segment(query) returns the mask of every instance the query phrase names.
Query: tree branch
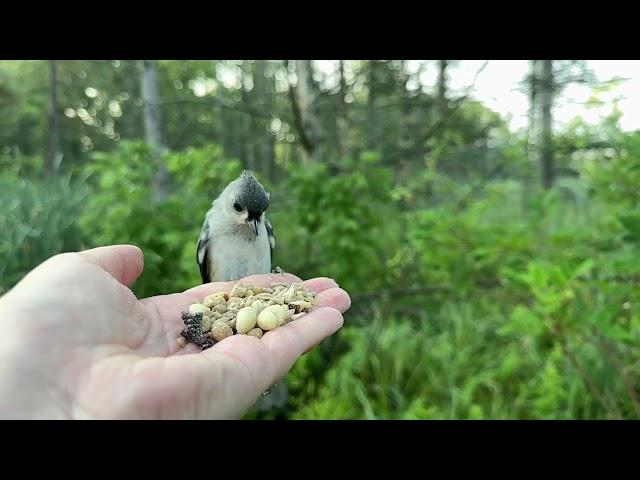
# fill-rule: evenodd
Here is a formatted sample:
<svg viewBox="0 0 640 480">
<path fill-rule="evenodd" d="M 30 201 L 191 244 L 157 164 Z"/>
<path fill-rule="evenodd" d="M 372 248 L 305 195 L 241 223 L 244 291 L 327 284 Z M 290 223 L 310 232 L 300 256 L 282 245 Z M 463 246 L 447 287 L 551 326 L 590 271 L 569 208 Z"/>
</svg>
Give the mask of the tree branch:
<svg viewBox="0 0 640 480">
<path fill-rule="evenodd" d="M 419 286 L 411 286 L 402 288 L 388 289 L 384 289 L 365 292 L 355 293 L 351 294 L 350 296 L 352 300 L 361 300 L 378 297 L 385 295 L 394 295 L 398 296 L 400 295 L 423 294 L 442 292 L 451 292 L 452 290 L 451 286 L 439 285 L 423 285 Z"/>
<path fill-rule="evenodd" d="M 216 106 L 220 108 L 241 113 L 260 118 L 271 120 L 274 116 L 273 114 L 258 110 L 254 108 L 249 108 L 244 106 L 239 107 L 235 104 L 230 104 L 214 97 L 208 97 L 210 98 L 196 99 L 187 99 L 183 98 L 179 99 L 163 100 L 157 103 L 161 105 L 193 104 L 207 106 Z"/>
</svg>

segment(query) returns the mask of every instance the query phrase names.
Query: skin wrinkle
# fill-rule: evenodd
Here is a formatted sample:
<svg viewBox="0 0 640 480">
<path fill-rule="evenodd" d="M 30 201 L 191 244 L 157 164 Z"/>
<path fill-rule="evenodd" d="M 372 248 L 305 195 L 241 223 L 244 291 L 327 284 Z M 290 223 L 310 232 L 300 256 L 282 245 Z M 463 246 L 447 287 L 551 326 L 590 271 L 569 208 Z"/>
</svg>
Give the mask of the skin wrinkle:
<svg viewBox="0 0 640 480">
<path fill-rule="evenodd" d="M 87 384 L 90 384 L 92 376 L 96 370 L 99 370 L 107 361 L 132 354 L 131 349 L 119 344 L 104 344 L 94 348 L 90 345 L 83 345 L 76 348 L 71 356 L 73 359 L 78 358 L 84 358 L 86 354 L 90 359 L 79 365 L 75 365 L 77 362 L 71 359 L 67 362 L 63 372 L 59 378 L 66 379 L 69 385 L 68 389 L 70 398 L 80 398 L 82 390 Z M 89 411 L 88 407 L 82 406 L 83 409 Z M 83 355 L 82 350 L 88 351 Z"/>
<path fill-rule="evenodd" d="M 184 326 L 184 325 L 177 323 L 179 316 L 176 316 L 176 326 L 173 326 L 172 322 L 160 311 L 161 305 L 157 302 L 150 301 L 143 304 L 150 318 L 150 325 L 152 325 L 160 323 L 163 327 L 157 336 L 150 336 L 151 328 L 149 328 L 143 344 L 149 341 L 155 344 L 155 341 L 164 340 L 166 341 L 166 355 L 174 355 L 180 351 L 178 347 L 177 340 Z M 146 300 L 152 300 L 153 298 Z"/>
<path fill-rule="evenodd" d="M 207 391 L 204 379 L 200 378 L 196 383 L 196 391 L 194 397 L 198 399 L 196 402 L 193 402 L 193 418 L 198 418 L 199 412 L 208 411 L 205 407 L 209 402 L 207 402 L 211 393 Z M 213 371 L 217 373 L 219 378 L 221 376 L 219 371 L 214 362 L 208 357 L 204 356 L 200 356 L 202 362 L 209 363 L 208 367 L 212 367 Z"/>
<path fill-rule="evenodd" d="M 147 333 L 142 343 L 146 343 L 147 340 L 160 340 L 164 336 L 167 342 L 167 347 L 166 352 L 171 355 L 172 351 L 171 344 L 169 337 L 170 329 L 168 329 L 166 325 L 163 321 L 163 326 L 166 333 L 163 336 L 161 331 L 157 337 L 149 337 L 150 332 L 152 328 L 148 328 Z M 158 322 L 162 317 L 159 307 L 158 303 L 150 303 L 142 306 L 147 310 L 147 313 L 154 322 Z M 149 314 L 150 307 L 153 311 L 153 314 Z M 151 321 L 149 323 L 151 326 Z"/>
<path fill-rule="evenodd" d="M 149 369 L 161 369 L 162 365 L 167 359 L 162 357 L 142 357 L 132 352 L 126 352 L 106 358 L 102 361 L 92 366 L 90 378 L 94 376 L 99 379 L 106 374 L 110 377 L 115 377 L 116 386 L 126 382 L 128 388 L 118 388 L 119 391 L 126 392 L 126 395 L 120 395 L 108 405 L 109 414 L 101 416 L 101 418 L 121 418 L 127 412 L 134 415 L 130 418 L 145 418 L 141 413 L 148 410 L 146 403 L 153 405 L 145 396 L 138 393 L 139 385 L 142 385 L 141 391 L 145 391 L 145 378 L 148 374 Z M 85 388 L 95 389 L 100 387 L 94 380 L 85 384 Z M 159 412 L 162 405 L 155 405 Z M 161 379 L 161 375 L 156 375 Z"/>
<path fill-rule="evenodd" d="M 124 381 L 128 384 L 126 389 L 120 388 L 117 390 L 127 392 L 120 395 L 116 398 L 110 398 L 111 401 L 105 411 L 109 412 L 101 417 L 107 419 L 114 418 L 139 419 L 139 412 L 146 410 L 140 406 L 145 399 L 138 393 L 140 375 L 135 372 L 140 369 L 142 363 L 137 355 L 131 354 L 111 357 L 101 366 L 105 369 L 115 378 L 114 383 L 118 386 Z M 127 361 L 127 356 L 134 356 L 133 361 Z M 98 385 L 92 384 L 91 388 L 96 389 Z M 96 376 L 100 378 L 101 374 Z"/>
<path fill-rule="evenodd" d="M 115 289 L 114 295 L 120 294 L 126 298 L 126 309 L 127 313 L 134 313 L 133 318 L 139 318 L 141 322 L 130 322 L 125 324 L 126 327 L 132 324 L 137 325 L 138 323 L 142 324 L 142 328 L 131 328 L 132 335 L 124 335 L 127 340 L 131 344 L 126 346 L 132 349 L 139 347 L 144 341 L 149 322 L 144 313 L 146 310 L 142 311 L 142 307 L 137 299 L 130 289 L 120 283 L 111 275 L 111 280 L 108 284 Z M 104 275 L 106 272 L 97 265 L 83 257 L 80 257 L 85 265 L 96 271 L 96 275 Z M 86 300 L 82 297 L 80 297 L 82 301 Z"/>
<path fill-rule="evenodd" d="M 253 388 L 257 388 L 258 384 L 257 383 L 253 372 L 249 366 L 241 357 L 237 355 L 233 351 L 228 350 L 221 352 L 214 352 L 217 353 L 222 354 L 234 360 L 235 362 L 240 364 L 247 373 L 249 378 L 250 384 Z"/>
<path fill-rule="evenodd" d="M 88 411 L 88 409 L 82 405 L 84 405 L 84 398 L 86 390 L 92 388 L 96 377 L 98 379 L 100 371 L 104 369 L 104 361 L 107 361 L 115 357 L 111 356 L 97 362 L 90 362 L 88 367 L 79 380 L 76 389 L 76 398 L 75 402 L 83 408 L 83 410 Z M 93 417 L 98 419 L 98 415 L 94 413 Z"/>
<path fill-rule="evenodd" d="M 78 254 L 70 254 L 80 259 L 84 265 L 89 267 L 96 271 L 96 275 L 103 276 L 105 273 L 111 277 L 109 284 L 116 290 L 115 294 L 119 294 L 126 299 L 126 309 L 128 313 L 134 313 L 133 318 L 140 319 L 140 322 L 131 322 L 134 326 L 131 331 L 137 333 L 139 330 L 139 335 L 131 335 L 133 344 L 129 347 L 135 349 L 144 342 L 144 338 L 148 330 L 149 320 L 146 316 L 146 309 L 141 308 L 139 300 L 128 286 L 120 282 L 118 278 L 106 271 L 90 257 L 82 252 Z M 132 272 L 129 262 L 123 252 L 120 249 L 116 248 L 111 251 L 118 259 L 123 282 L 130 284 L 139 276 L 142 271 L 142 264 L 138 265 Z M 142 328 L 137 329 L 134 325 L 142 324 Z M 139 340 L 135 340 L 139 336 Z"/>
<path fill-rule="evenodd" d="M 91 361 L 88 368 L 83 376 L 79 380 L 76 386 L 75 393 L 74 406 L 73 411 L 76 411 L 76 406 L 86 413 L 83 418 L 88 419 L 99 419 L 100 417 L 97 413 L 92 411 L 92 409 L 85 405 L 82 399 L 83 388 L 84 388 L 91 378 L 94 371 L 99 369 L 99 367 L 103 366 L 104 362 L 115 357 L 113 356 L 109 356 L 95 362 Z M 79 418 L 75 415 L 74 413 L 74 418 Z"/>
<path fill-rule="evenodd" d="M 147 410 L 146 405 L 147 399 L 138 393 L 141 377 L 140 370 L 147 367 L 143 359 L 136 355 L 131 355 L 135 358 L 130 362 L 123 362 L 128 372 L 121 376 L 131 385 L 126 389 L 127 395 L 121 397 L 117 403 L 118 407 L 113 412 L 115 418 L 120 417 L 127 418 L 128 411 L 128 418 L 134 419 L 145 418 L 139 414 Z M 147 359 L 149 361 L 166 360 L 158 357 Z M 123 357 L 112 357 L 112 360 L 123 360 Z M 156 407 L 159 412 L 161 406 L 159 403 Z M 118 366 L 118 370 L 122 372 L 121 367 Z M 121 413 L 117 414 L 119 409 Z"/>
<path fill-rule="evenodd" d="M 211 397 L 211 393 L 208 388 L 208 382 L 199 374 L 201 380 L 196 383 L 196 396 L 199 400 L 199 402 L 194 402 L 194 414 L 193 418 L 198 418 L 198 412 L 209 412 L 213 415 L 214 413 L 211 408 L 213 402 L 210 402 Z M 215 372 L 218 378 L 212 383 L 219 385 L 226 385 L 225 378 L 227 376 L 225 367 L 227 358 L 223 356 L 219 357 L 224 361 L 222 369 L 210 356 L 203 355 L 199 355 L 199 358 L 209 366 L 208 370 Z M 235 380 L 235 375 L 232 375 L 232 380 Z M 222 395 L 226 395 L 225 391 Z M 251 381 L 250 376 L 249 379 Z"/>
<path fill-rule="evenodd" d="M 83 375 L 77 380 L 75 389 L 76 394 L 76 398 L 81 398 L 84 389 L 89 387 L 94 388 L 92 383 L 94 378 L 99 378 L 104 369 L 113 368 L 112 364 L 116 365 L 128 357 L 141 360 L 146 359 L 162 358 L 160 357 L 142 357 L 132 350 L 119 344 L 104 344 L 93 353 L 91 361 L 88 362 L 88 367 Z M 104 356 L 99 355 L 103 349 L 110 351 Z M 85 348 L 92 348 L 90 345 Z M 134 362 L 135 365 L 140 362 Z M 85 406 L 83 409 L 88 410 Z M 97 359 L 95 357 L 102 357 Z"/>
<path fill-rule="evenodd" d="M 145 377 L 150 377 L 157 376 L 160 380 L 155 384 L 154 389 L 149 390 L 146 396 L 140 395 L 134 395 L 133 403 L 138 405 L 137 409 L 138 413 L 137 416 L 141 418 L 149 418 L 147 404 L 154 405 L 154 398 L 159 391 L 164 399 L 165 397 L 164 392 L 167 388 L 163 380 L 163 374 L 167 369 L 168 359 L 155 357 L 138 362 L 132 371 L 132 375 L 139 382 L 144 381 Z M 166 415 L 163 415 L 163 411 L 169 402 L 166 401 L 162 402 L 156 402 L 156 414 L 151 416 L 151 418 L 166 418 Z"/>
</svg>

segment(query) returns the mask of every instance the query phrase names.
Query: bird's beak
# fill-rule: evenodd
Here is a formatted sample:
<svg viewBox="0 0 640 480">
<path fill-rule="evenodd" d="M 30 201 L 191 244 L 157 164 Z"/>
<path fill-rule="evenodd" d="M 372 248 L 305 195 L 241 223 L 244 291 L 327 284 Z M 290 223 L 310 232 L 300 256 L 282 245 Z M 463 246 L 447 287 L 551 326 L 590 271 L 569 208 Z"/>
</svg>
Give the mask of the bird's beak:
<svg viewBox="0 0 640 480">
<path fill-rule="evenodd" d="M 259 220 L 255 219 L 256 220 L 250 220 L 249 223 L 255 235 L 258 236 L 258 226 Z"/>
</svg>

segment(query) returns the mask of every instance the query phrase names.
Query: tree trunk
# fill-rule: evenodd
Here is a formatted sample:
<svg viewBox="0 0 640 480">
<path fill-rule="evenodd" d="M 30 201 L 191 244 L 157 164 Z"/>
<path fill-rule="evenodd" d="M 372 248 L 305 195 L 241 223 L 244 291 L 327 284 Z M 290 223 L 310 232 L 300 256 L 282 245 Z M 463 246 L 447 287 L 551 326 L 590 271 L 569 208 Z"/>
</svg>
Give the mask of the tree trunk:
<svg viewBox="0 0 640 480">
<path fill-rule="evenodd" d="M 311 60 L 294 60 L 297 82 L 295 87 L 290 88 L 290 94 L 296 127 L 298 132 L 302 149 L 302 164 L 307 165 L 318 160 L 319 146 L 321 133 L 319 120 L 317 115 L 316 94 L 313 83 Z"/>
<path fill-rule="evenodd" d="M 157 169 L 152 185 L 154 196 L 157 201 L 163 201 L 170 194 L 171 184 L 170 174 L 164 162 L 163 158 L 165 151 L 165 145 L 162 130 L 162 122 L 159 101 L 157 70 L 156 62 L 152 60 L 145 60 L 140 62 L 141 76 L 141 93 L 144 104 L 143 112 L 144 116 L 145 138 L 147 143 L 151 146 L 153 154 L 154 160 L 157 164 Z"/>
<path fill-rule="evenodd" d="M 273 180 L 272 176 L 274 164 L 273 150 L 272 145 L 274 138 L 270 128 L 271 123 L 271 119 L 259 118 L 255 116 L 251 116 L 251 135 L 253 139 L 253 151 L 255 167 L 267 179 Z M 269 86 L 269 81 L 266 75 L 268 64 L 266 60 L 255 60 L 252 65 L 252 69 L 253 89 L 251 93 L 252 105 L 261 111 L 270 113 L 273 112 L 273 91 L 274 87 L 273 83 Z"/>
<path fill-rule="evenodd" d="M 45 170 L 48 177 L 53 177 L 57 172 L 62 155 L 60 145 L 60 136 L 58 120 L 58 106 L 57 91 L 58 87 L 57 72 L 57 66 L 55 60 L 49 60 L 49 97 L 47 113 L 48 127 L 48 134 L 45 158 Z"/>
<path fill-rule="evenodd" d="M 241 118 L 242 126 L 242 130 L 240 135 L 241 161 L 244 167 L 252 171 L 256 171 L 256 162 L 254 145 L 257 140 L 255 133 L 255 125 L 256 121 L 253 115 L 242 114 Z M 246 79 L 250 78 L 255 82 L 255 80 L 250 63 L 246 60 L 242 62 L 242 74 L 243 78 L 241 92 L 242 105 L 246 108 L 250 110 L 253 103 L 252 99 L 253 95 L 246 88 L 245 83 Z M 253 94 L 255 94 L 255 83 L 253 85 Z"/>
<path fill-rule="evenodd" d="M 406 72 L 406 61 L 403 61 L 397 77 L 397 85 L 400 90 L 399 95 L 401 104 L 400 105 L 400 112 L 401 112 L 398 136 L 398 152 L 408 152 L 412 145 L 411 118 L 411 106 L 407 84 L 409 80 L 409 76 Z M 407 162 L 405 155 L 401 155 L 400 159 L 401 163 Z"/>
<path fill-rule="evenodd" d="M 537 152 L 535 148 L 537 131 L 537 90 L 538 86 L 537 77 L 537 69 L 536 60 L 532 60 L 530 63 L 530 72 L 528 81 L 529 95 L 529 112 L 527 135 L 527 141 L 526 145 L 527 149 L 527 157 L 530 164 L 535 163 L 536 159 L 533 155 Z"/>
<path fill-rule="evenodd" d="M 447 108 L 447 79 L 446 70 L 448 66 L 448 60 L 439 60 L 439 73 L 438 82 L 437 97 L 438 107 L 440 115 L 445 115 Z"/>
<path fill-rule="evenodd" d="M 545 60 L 541 62 L 540 92 L 541 100 L 541 134 L 542 136 L 540 144 L 541 148 L 540 157 L 542 180 L 542 185 L 546 190 L 552 187 L 554 180 L 553 144 L 552 129 L 552 108 L 554 91 L 553 60 Z"/>
<path fill-rule="evenodd" d="M 369 133 L 368 138 L 368 148 L 372 150 L 377 150 L 379 143 L 378 118 L 376 107 L 377 87 L 377 75 L 378 63 L 375 60 L 369 61 L 368 84 L 367 112 Z"/>
<path fill-rule="evenodd" d="M 538 100 L 537 91 L 538 85 L 536 60 L 530 60 L 529 75 L 526 81 L 526 85 L 528 89 L 529 99 L 528 121 L 524 151 L 526 162 L 524 161 L 521 179 L 522 183 L 521 194 L 521 209 L 524 214 L 528 211 L 528 204 L 530 197 L 534 174 L 534 166 L 537 162 L 536 136 L 538 135 L 537 130 L 537 98 Z"/>
<path fill-rule="evenodd" d="M 270 130 L 271 120 L 255 119 L 254 126 L 254 134 L 256 137 L 256 142 L 257 162 L 261 172 L 267 179 L 274 180 L 273 176 L 273 171 L 275 166 L 274 147 L 274 136 Z M 254 73 L 253 77 L 255 97 L 257 102 L 265 112 L 274 112 L 273 98 L 274 86 L 272 78 L 270 84 L 266 75 L 268 64 L 266 60 L 259 60 L 254 63 Z"/>
<path fill-rule="evenodd" d="M 338 149 L 340 158 L 348 157 L 350 154 L 349 142 L 348 138 L 349 130 L 348 106 L 345 100 L 345 97 L 347 93 L 347 87 L 344 72 L 344 65 L 345 61 L 340 60 L 339 73 L 340 77 L 338 107 L 338 114 L 336 118 L 338 138 Z"/>
</svg>

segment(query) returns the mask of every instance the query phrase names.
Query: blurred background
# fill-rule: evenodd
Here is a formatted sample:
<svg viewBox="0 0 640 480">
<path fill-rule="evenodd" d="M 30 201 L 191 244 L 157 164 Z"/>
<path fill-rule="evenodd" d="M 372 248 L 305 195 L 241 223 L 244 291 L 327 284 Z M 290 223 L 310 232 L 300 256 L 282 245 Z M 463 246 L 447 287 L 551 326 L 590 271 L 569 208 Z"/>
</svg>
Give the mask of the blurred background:
<svg viewBox="0 0 640 480">
<path fill-rule="evenodd" d="M 253 169 L 273 195 L 269 215 L 278 240 L 274 263 L 302 277 L 330 276 L 351 294 L 354 304 L 341 331 L 301 358 L 287 378 L 289 403 L 277 416 L 294 419 L 640 419 L 640 61 L 460 61 L 456 60 L 306 61 L 0 61 L 0 294 L 15 285 L 29 270 L 55 253 L 114 243 L 134 243 L 145 251 L 145 271 L 133 289 L 139 297 L 184 290 L 200 282 L 194 251 L 205 213 L 220 190 L 244 168 Z M 276 412 L 252 413 L 248 417 L 273 418 Z"/>
</svg>

